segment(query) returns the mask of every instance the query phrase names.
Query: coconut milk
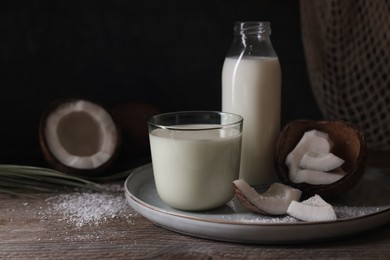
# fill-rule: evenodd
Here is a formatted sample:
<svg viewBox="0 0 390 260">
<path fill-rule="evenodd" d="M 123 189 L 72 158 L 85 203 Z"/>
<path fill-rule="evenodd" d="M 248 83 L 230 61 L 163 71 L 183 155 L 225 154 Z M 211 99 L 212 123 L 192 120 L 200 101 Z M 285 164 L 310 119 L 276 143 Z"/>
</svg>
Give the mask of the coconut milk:
<svg viewBox="0 0 390 260">
<path fill-rule="evenodd" d="M 153 168 L 157 191 L 161 199 L 169 205 L 176 208 L 187 210 L 203 210 L 218 207 L 228 202 L 234 194 L 232 181 L 238 178 L 240 160 L 241 134 L 239 130 L 231 128 L 192 131 L 194 130 L 183 131 L 164 129 L 155 129 L 149 134 L 150 140 Z M 195 125 L 201 129 L 206 125 Z M 193 128 L 194 124 L 189 126 Z"/>
<path fill-rule="evenodd" d="M 230 112 L 238 114 L 244 118 L 240 176 L 252 185 L 267 184 L 273 182 L 276 178 L 274 170 L 274 149 L 279 134 L 280 126 L 280 106 L 281 84 L 281 72 L 278 58 L 274 57 L 251 57 L 235 58 L 229 57 L 225 59 L 222 75 L 222 110 L 225 112 Z"/>
</svg>

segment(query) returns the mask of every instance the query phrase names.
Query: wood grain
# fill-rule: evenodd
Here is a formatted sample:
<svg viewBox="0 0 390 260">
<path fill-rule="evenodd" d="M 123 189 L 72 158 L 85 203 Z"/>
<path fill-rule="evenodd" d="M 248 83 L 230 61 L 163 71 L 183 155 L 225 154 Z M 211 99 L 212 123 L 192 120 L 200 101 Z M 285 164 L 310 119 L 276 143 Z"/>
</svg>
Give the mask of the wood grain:
<svg viewBox="0 0 390 260">
<path fill-rule="evenodd" d="M 5 195 L 0 195 L 0 259 L 139 259 L 230 259 L 245 258 L 252 259 L 283 258 L 342 258 L 385 259 L 390 256 L 390 225 L 383 226 L 375 230 L 351 237 L 318 243 L 287 245 L 255 245 L 214 241 L 180 234 L 164 229 L 153 224 L 138 214 L 128 205 L 122 215 L 95 225 L 86 225 L 78 229 L 74 224 L 61 219 L 61 216 L 56 213 L 48 214 L 49 203 L 52 194 L 39 194 L 36 198 L 32 199 L 10 197 Z"/>
</svg>

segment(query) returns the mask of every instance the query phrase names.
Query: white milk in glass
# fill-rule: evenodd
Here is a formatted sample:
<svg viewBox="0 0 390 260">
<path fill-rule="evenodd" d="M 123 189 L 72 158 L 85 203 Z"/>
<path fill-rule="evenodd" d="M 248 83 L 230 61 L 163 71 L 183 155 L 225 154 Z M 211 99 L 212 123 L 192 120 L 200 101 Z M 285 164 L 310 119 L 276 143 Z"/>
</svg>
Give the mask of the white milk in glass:
<svg viewBox="0 0 390 260">
<path fill-rule="evenodd" d="M 182 131 L 163 129 L 155 129 L 149 134 L 150 140 L 153 168 L 157 191 L 161 199 L 169 205 L 176 208 L 187 210 L 201 210 L 214 208 L 222 205 L 226 203 L 233 197 L 234 193 L 232 181 L 238 179 L 240 159 L 241 138 L 241 134 L 239 130 L 233 128 L 217 129 L 194 131 Z M 206 126 L 199 125 L 199 129 Z M 195 125 L 189 125 L 192 129 Z"/>
<path fill-rule="evenodd" d="M 250 185 L 257 185 L 268 184 L 276 180 L 276 176 L 274 168 L 274 151 L 280 128 L 280 106 L 281 84 L 281 71 L 279 61 L 277 57 L 267 57 L 245 56 L 240 59 L 237 57 L 226 57 L 224 64 L 222 74 L 222 110 L 225 112 L 230 112 L 241 115 L 244 119 L 243 128 L 243 138 L 241 160 L 240 178 L 245 179 Z"/>
</svg>

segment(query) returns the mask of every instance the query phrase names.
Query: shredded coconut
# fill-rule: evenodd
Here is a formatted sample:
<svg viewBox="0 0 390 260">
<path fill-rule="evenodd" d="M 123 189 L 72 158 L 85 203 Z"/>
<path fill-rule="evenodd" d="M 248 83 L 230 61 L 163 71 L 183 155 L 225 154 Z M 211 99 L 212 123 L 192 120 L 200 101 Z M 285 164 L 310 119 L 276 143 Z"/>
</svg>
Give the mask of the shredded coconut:
<svg viewBox="0 0 390 260">
<path fill-rule="evenodd" d="M 46 219 L 51 216 L 58 216 L 59 220 L 74 225 L 77 229 L 87 225 L 91 226 L 94 225 L 96 226 L 105 221 L 121 217 L 130 217 L 128 210 L 129 208 L 123 195 L 123 189 L 122 185 L 112 184 L 107 187 L 107 192 L 79 191 L 67 194 L 61 194 L 47 198 L 48 208 L 42 215 L 42 219 Z"/>
<path fill-rule="evenodd" d="M 54 210 L 61 212 L 66 220 L 74 223 L 77 227 L 81 227 L 87 224 L 93 224 L 98 225 L 100 221 L 104 221 L 110 218 L 115 218 L 117 215 L 119 210 L 122 203 L 122 198 L 114 197 L 113 195 L 94 193 L 75 193 L 73 194 L 67 194 L 59 196 L 59 203 L 54 205 Z"/>
<path fill-rule="evenodd" d="M 347 218 L 358 217 L 363 216 L 374 213 L 381 211 L 379 210 L 383 210 L 386 208 L 376 207 L 357 207 L 339 206 L 335 206 L 335 209 L 338 219 Z"/>
<path fill-rule="evenodd" d="M 260 224 L 271 224 L 292 223 L 303 222 L 293 217 L 288 215 L 276 216 L 269 216 L 253 213 L 244 208 L 235 197 L 234 199 L 227 204 L 236 214 L 221 215 L 221 219 L 225 221 L 229 221 L 241 223 Z M 338 220 L 351 218 L 363 216 L 375 213 L 389 208 L 389 206 L 348 206 L 338 203 L 332 205 L 335 211 Z"/>
<path fill-rule="evenodd" d="M 288 215 L 278 216 L 269 216 L 253 213 L 244 214 L 234 214 L 225 216 L 221 216 L 221 219 L 228 221 L 238 222 L 239 223 L 262 224 L 271 224 L 292 223 L 296 223 L 301 221 L 293 217 Z M 374 213 L 378 212 L 385 209 L 380 207 L 357 207 L 339 206 L 334 207 L 336 215 L 338 220 L 350 218 L 363 216 Z"/>
</svg>

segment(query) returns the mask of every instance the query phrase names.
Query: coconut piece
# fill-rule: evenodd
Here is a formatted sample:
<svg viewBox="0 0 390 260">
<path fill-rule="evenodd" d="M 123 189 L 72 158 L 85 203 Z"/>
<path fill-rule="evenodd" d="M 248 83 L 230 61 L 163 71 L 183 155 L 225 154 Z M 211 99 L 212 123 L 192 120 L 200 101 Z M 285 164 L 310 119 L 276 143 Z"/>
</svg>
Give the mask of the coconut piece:
<svg viewBox="0 0 390 260">
<path fill-rule="evenodd" d="M 289 206 L 287 210 L 287 214 L 298 219 L 305 221 L 329 221 L 336 220 L 337 218 L 336 214 L 332 206 L 321 198 L 318 194 L 308 199 L 301 202 L 296 201 L 292 201 Z"/>
<path fill-rule="evenodd" d="M 292 182 L 297 183 L 305 183 L 319 185 L 329 184 L 337 181 L 342 178 L 345 174 L 344 172 L 334 173 L 327 173 L 326 171 L 334 169 L 342 165 L 345 161 L 329 152 L 332 146 L 332 142 L 327 134 L 317 130 L 312 130 L 306 132 L 293 150 L 288 155 L 286 159 L 286 164 L 289 169 L 289 177 Z"/>
<path fill-rule="evenodd" d="M 341 121 L 325 121 L 303 120 L 296 120 L 287 124 L 281 132 L 275 150 L 275 162 L 276 172 L 282 183 L 293 187 L 302 190 L 305 197 L 317 194 L 324 198 L 330 198 L 339 196 L 356 185 L 360 179 L 364 172 L 366 160 L 366 143 L 363 135 L 357 127 L 349 123 Z M 286 158 L 297 145 L 305 132 L 313 130 L 314 129 L 326 133 L 332 141 L 333 145 L 331 149 L 332 153 L 345 161 L 341 167 L 345 173 L 344 177 L 330 184 L 318 185 L 303 183 L 295 183 L 291 175 L 289 167 L 286 164 Z M 299 168 L 299 164 L 292 170 L 296 173 Z"/>
<path fill-rule="evenodd" d="M 339 169 L 334 172 L 329 172 L 317 171 L 313 170 L 301 169 L 297 170 L 297 173 L 293 181 L 296 183 L 306 183 L 316 185 L 324 185 L 333 183 L 339 180 L 345 176 L 345 172 L 341 170 L 343 169 L 337 168 Z"/>
<path fill-rule="evenodd" d="M 233 181 L 234 188 L 238 198 L 241 204 L 252 211 L 263 214 L 268 215 L 281 215 L 286 214 L 289 205 L 291 201 L 295 200 L 299 200 L 301 195 L 301 191 L 280 183 L 275 183 L 270 186 L 268 190 L 261 194 L 260 194 L 254 189 L 243 179 L 240 179 Z"/>
<path fill-rule="evenodd" d="M 286 165 L 299 165 L 299 163 L 303 157 L 308 151 L 313 152 L 318 154 L 325 153 L 329 153 L 333 145 L 327 134 L 320 131 L 314 129 L 309 131 L 305 132 L 300 140 L 296 146 L 288 155 L 286 159 Z"/>
<path fill-rule="evenodd" d="M 42 117 L 40 128 L 40 144 L 46 159 L 58 170 L 68 173 L 76 173 L 99 172 L 108 166 L 112 159 L 116 154 L 119 144 L 119 135 L 118 130 L 110 114 L 100 105 L 91 101 L 82 99 L 69 99 L 55 103 L 49 107 Z"/>
<path fill-rule="evenodd" d="M 296 183 L 297 176 L 299 169 L 299 164 L 306 153 L 309 151 L 316 153 L 328 153 L 333 145 L 327 134 L 320 131 L 314 129 L 309 131 L 305 132 L 300 140 L 296 146 L 288 155 L 286 159 L 286 164 L 289 169 L 289 176 L 292 181 Z"/>
<path fill-rule="evenodd" d="M 304 169 L 319 171 L 321 171 L 325 172 L 333 170 L 341 166 L 344 162 L 345 161 L 332 153 L 318 153 L 311 151 L 307 151 L 303 156 L 300 162 L 299 166 Z"/>
</svg>

